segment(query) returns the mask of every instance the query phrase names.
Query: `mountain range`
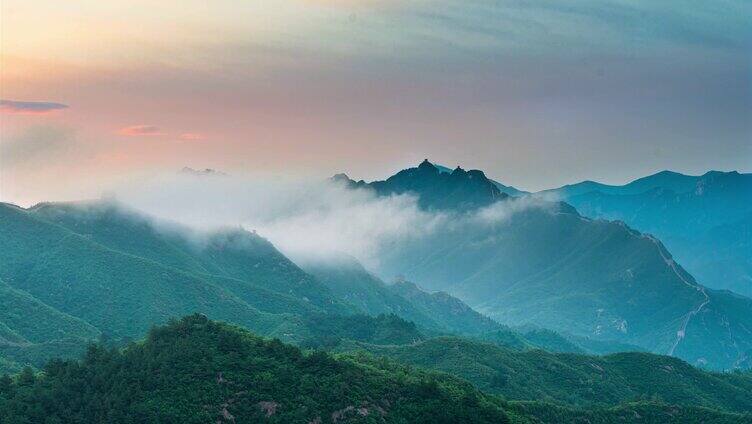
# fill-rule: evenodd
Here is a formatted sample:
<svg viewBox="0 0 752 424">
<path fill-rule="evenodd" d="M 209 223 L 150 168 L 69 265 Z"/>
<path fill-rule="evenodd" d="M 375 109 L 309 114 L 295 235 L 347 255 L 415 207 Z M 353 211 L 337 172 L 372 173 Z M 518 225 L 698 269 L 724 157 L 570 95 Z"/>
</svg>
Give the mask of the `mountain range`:
<svg viewBox="0 0 752 424">
<path fill-rule="evenodd" d="M 322 351 L 303 351 L 275 340 L 265 340 L 239 328 L 209 320 L 204 315 L 194 314 L 150 330 L 144 341 L 116 350 L 92 344 L 80 360 L 54 360 L 45 365 L 43 374 L 36 375 L 28 367 L 15 378 L 0 377 L 0 419 L 9 423 L 57 422 L 65 423 L 126 422 L 236 423 L 267 422 L 343 423 L 347 422 L 422 423 L 512 423 L 525 424 L 586 422 L 593 423 L 631 422 L 652 423 L 748 423 L 750 376 L 741 375 L 711 375 L 670 357 L 660 360 L 648 354 L 612 356 L 601 359 L 556 357 L 539 351 L 519 354 L 490 346 L 445 338 L 406 347 L 363 345 L 379 351 L 380 358 L 361 351 L 333 356 Z M 404 363 L 448 370 L 494 392 L 509 393 L 509 400 L 480 390 L 467 381 L 444 373 L 422 369 Z M 388 359 L 397 356 L 403 363 Z M 621 399 L 629 400 L 608 406 Z M 659 400 L 664 395 L 669 403 Z"/>
<path fill-rule="evenodd" d="M 458 169 L 447 175 L 425 160 L 418 167 L 405 170 L 385 180 L 371 183 L 348 181 L 351 188 L 372 190 L 379 195 L 410 193 L 418 196 L 420 205 L 427 210 L 440 210 L 458 214 L 451 225 L 421 239 L 395 247 L 383 260 L 379 273 L 385 276 L 401 275 L 431 290 L 443 290 L 461 299 L 477 310 L 502 323 L 515 326 L 530 324 L 577 336 L 635 344 L 653 352 L 679 356 L 695 364 L 719 368 L 732 368 L 744 363 L 752 351 L 752 300 L 729 292 L 712 290 L 698 283 L 655 236 L 639 232 L 622 222 L 587 218 L 567 203 L 549 201 L 533 196 L 514 198 L 499 193 L 481 171 Z M 668 180 L 677 186 L 686 184 L 685 179 L 669 176 Z M 645 186 L 644 181 L 632 186 Z"/>
<path fill-rule="evenodd" d="M 541 194 L 554 195 L 576 207 L 579 212 L 588 217 L 623 221 L 633 228 L 652 234 L 661 239 L 687 270 L 701 282 L 711 288 L 728 289 L 747 296 L 752 296 L 752 174 L 729 172 L 711 171 L 699 176 L 691 176 L 668 171 L 664 171 L 634 181 L 622 186 L 607 185 L 588 181 L 545 191 Z"/>
<path fill-rule="evenodd" d="M 370 190 L 377 196 L 410 195 L 424 211 L 444 217 L 437 230 L 391 246 L 374 269 L 367 269 L 352 256 L 293 262 L 262 236 L 240 227 L 198 230 L 144 214 L 116 201 L 43 203 L 27 209 L 0 203 L 0 336 L 0 372 L 18 373 L 12 378 L 0 378 L 0 422 L 37 422 L 41 415 L 68 422 L 161 420 L 235 422 L 307 420 L 314 422 L 456 422 L 472 415 L 496 422 L 749 422 L 751 379 L 749 372 L 738 371 L 752 366 L 752 299 L 732 292 L 708 288 L 692 276 L 657 236 L 641 232 L 625 222 L 589 217 L 570 204 L 520 192 L 508 193 L 478 170 L 444 169 L 426 161 L 380 182 L 352 181 L 341 173 L 332 180 L 353 190 Z M 667 180 L 678 190 L 689 180 L 672 174 Z M 633 184 L 637 191 L 653 183 Z"/>
<path fill-rule="evenodd" d="M 0 231 L 9 236 L 0 239 L 0 301 L 5 307 L 0 314 L 0 364 L 6 370 L 19 370 L 24 363 L 39 366 L 52 357 L 72 357 L 81 353 L 92 339 L 121 344 L 143 336 L 151 326 L 164 323 L 171 318 L 197 312 L 250 329 L 257 333 L 302 345 L 317 345 L 325 335 L 329 344 L 335 344 L 342 338 L 365 341 L 400 342 L 418 340 L 427 335 L 502 333 L 519 344 L 530 347 L 539 345 L 482 315 L 446 293 L 428 293 L 407 282 L 388 285 L 364 269 L 356 260 L 343 256 L 341 261 L 324 264 L 307 264 L 304 271 L 259 235 L 236 227 L 202 233 L 170 222 L 163 222 L 113 202 L 49 203 L 26 209 L 0 203 Z"/>
</svg>

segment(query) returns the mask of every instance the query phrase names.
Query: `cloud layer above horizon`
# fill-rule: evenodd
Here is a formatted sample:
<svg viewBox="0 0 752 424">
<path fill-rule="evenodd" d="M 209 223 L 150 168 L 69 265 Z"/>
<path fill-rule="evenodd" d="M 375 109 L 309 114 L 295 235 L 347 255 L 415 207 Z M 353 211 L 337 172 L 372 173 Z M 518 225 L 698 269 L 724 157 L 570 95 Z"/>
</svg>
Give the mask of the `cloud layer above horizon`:
<svg viewBox="0 0 752 424">
<path fill-rule="evenodd" d="M 428 157 L 439 163 L 482 169 L 504 183 L 535 190 L 586 179 L 620 182 L 666 168 L 696 174 L 712 169 L 749 171 L 752 157 L 752 59 L 752 4 L 739 0 L 712 2 L 585 0 L 564 3 L 552 1 L 335 1 L 311 0 L 186 2 L 97 2 L 90 0 L 69 4 L 10 0 L 3 2 L 4 28 L 0 82 L 4 88 L 3 123 L 0 141 L 17 140 L 31 127 L 43 124 L 74 128 L 81 148 L 60 159 L 59 151 L 42 170 L 15 166 L 0 191 L 2 200 L 41 197 L 45 178 L 52 193 L 56 184 L 76 184 L 74 178 L 59 178 L 63 165 L 75 160 L 80 175 L 105 180 L 145 171 L 209 167 L 231 172 L 276 172 L 323 176 L 344 171 L 356 178 L 373 179 Z M 64 113 L 30 113 L 60 110 L 70 104 Z M 34 170 L 34 186 L 27 182 Z"/>
<path fill-rule="evenodd" d="M 54 102 L 34 101 L 19 101 L 4 99 L 0 99 L 0 112 L 14 114 L 45 114 L 69 108 L 68 105 Z"/>
</svg>

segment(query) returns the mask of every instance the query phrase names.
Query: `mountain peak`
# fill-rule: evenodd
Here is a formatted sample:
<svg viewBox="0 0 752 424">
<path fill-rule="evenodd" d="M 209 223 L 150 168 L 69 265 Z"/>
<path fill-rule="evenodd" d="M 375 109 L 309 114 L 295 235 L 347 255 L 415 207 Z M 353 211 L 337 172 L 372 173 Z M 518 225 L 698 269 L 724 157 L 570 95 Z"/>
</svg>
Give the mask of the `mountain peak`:
<svg viewBox="0 0 752 424">
<path fill-rule="evenodd" d="M 343 173 L 338 173 L 329 178 L 333 181 L 341 181 L 348 182 L 352 181 L 347 174 Z"/>
<path fill-rule="evenodd" d="M 405 169 L 383 181 L 377 181 L 370 183 L 363 183 L 364 186 L 371 187 L 380 195 L 386 195 L 410 193 L 418 196 L 420 206 L 425 209 L 457 209 L 462 210 L 485 206 L 509 196 L 500 191 L 494 183 L 486 178 L 483 172 L 475 170 L 466 171 L 458 167 L 450 173 L 444 172 L 426 159 L 416 168 Z"/>
<path fill-rule="evenodd" d="M 418 169 L 422 171 L 427 171 L 434 172 L 438 173 L 440 171 L 432 163 L 427 160 L 429 159 L 425 159 L 419 164 Z"/>
</svg>

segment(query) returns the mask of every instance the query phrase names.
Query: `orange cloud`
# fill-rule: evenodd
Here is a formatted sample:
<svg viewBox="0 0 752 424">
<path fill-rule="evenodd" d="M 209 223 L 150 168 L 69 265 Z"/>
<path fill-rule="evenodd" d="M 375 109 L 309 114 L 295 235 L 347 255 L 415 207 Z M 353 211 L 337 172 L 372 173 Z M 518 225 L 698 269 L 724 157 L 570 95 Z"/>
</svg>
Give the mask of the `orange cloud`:
<svg viewBox="0 0 752 424">
<path fill-rule="evenodd" d="M 129 136 L 156 136 L 167 135 L 161 131 L 159 127 L 151 125 L 134 125 L 122 128 L 117 131 L 118 135 Z"/>
<path fill-rule="evenodd" d="M 67 108 L 69 106 L 61 103 L 38 101 L 19 101 L 3 99 L 0 99 L 0 112 L 11 114 L 25 114 L 40 115 L 52 113 Z"/>
<path fill-rule="evenodd" d="M 180 141 L 181 140 L 186 141 L 192 141 L 203 140 L 204 138 L 203 134 L 197 133 L 184 133 L 179 136 Z"/>
</svg>

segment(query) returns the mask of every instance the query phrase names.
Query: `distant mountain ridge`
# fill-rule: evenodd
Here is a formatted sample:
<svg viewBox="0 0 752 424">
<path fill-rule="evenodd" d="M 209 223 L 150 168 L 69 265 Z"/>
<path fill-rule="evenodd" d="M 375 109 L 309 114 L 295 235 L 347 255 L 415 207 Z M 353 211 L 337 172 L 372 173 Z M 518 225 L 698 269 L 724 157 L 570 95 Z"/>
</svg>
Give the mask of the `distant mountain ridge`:
<svg viewBox="0 0 752 424">
<path fill-rule="evenodd" d="M 349 179 L 345 174 L 338 174 L 332 177 L 333 181 L 342 182 L 352 188 L 371 188 L 379 195 L 385 195 L 415 193 L 420 194 L 418 202 L 421 207 L 428 210 L 459 209 L 466 210 L 489 205 L 499 200 L 509 197 L 507 193 L 502 193 L 498 187 L 486 177 L 482 171 L 476 170 L 466 171 L 459 166 L 450 173 L 443 172 L 426 159 L 415 168 L 409 168 L 401 171 L 385 180 L 368 183 Z"/>
<path fill-rule="evenodd" d="M 392 284 L 387 284 L 367 270 L 353 258 L 343 257 L 337 260 L 333 259 L 321 262 L 302 262 L 301 267 L 328 287 L 335 295 L 371 315 L 394 314 L 413 322 L 433 333 L 450 334 L 478 334 L 505 329 L 499 324 L 474 310 L 456 298 L 441 292 L 429 293 L 421 289 L 414 284 L 406 281 L 398 281 Z"/>
<path fill-rule="evenodd" d="M 262 419 L 276 403 L 276 418 L 295 421 L 294 417 L 338 416 L 369 422 L 378 406 L 391 412 L 381 418 L 412 422 L 422 401 L 411 404 L 409 411 L 372 400 L 399 391 L 398 403 L 453 394 L 428 410 L 455 405 L 446 422 L 468 422 L 459 411 L 478 414 L 477 399 L 491 400 L 515 422 L 577 422 L 607 423 L 651 416 L 646 422 L 690 422 L 747 422 L 749 374 L 717 374 L 696 369 L 677 359 L 647 354 L 622 354 L 599 358 L 584 353 L 634 349 L 625 343 L 632 342 L 714 368 L 746 367 L 750 362 L 749 333 L 752 305 L 747 298 L 703 288 L 675 262 L 659 241 L 621 224 L 585 218 L 567 204 L 508 197 L 485 206 L 470 209 L 465 201 L 439 210 L 457 221 L 447 231 L 416 244 L 397 245 L 385 265 L 408 269 L 406 277 L 388 285 L 351 258 L 320 264 L 293 263 L 260 235 L 236 227 L 203 233 L 151 218 L 114 202 L 48 203 L 27 209 L 0 203 L 0 275 L 0 373 L 18 371 L 27 363 L 40 367 L 49 359 L 79 357 L 94 338 L 110 346 L 142 336 L 145 329 L 184 313 L 199 312 L 302 347 L 348 352 L 331 357 L 321 352 L 307 353 L 277 341 L 264 340 L 196 314 L 152 332 L 148 339 L 121 350 L 99 347 L 88 349 L 82 362 L 52 360 L 37 377 L 28 369 L 12 380 L 0 378 L 0 411 L 9 406 L 21 421 L 53 411 L 64 423 L 71 410 L 84 406 L 77 417 L 103 417 L 99 394 L 106 393 L 113 405 L 138 404 L 134 421 L 218 417 L 225 423 L 244 416 Z M 434 383 L 413 385 L 403 392 L 405 379 L 423 372 L 351 350 L 369 351 L 422 367 L 438 369 L 469 380 L 482 388 L 520 401 L 507 402 L 443 375 Z M 480 306 L 497 319 L 524 326 L 515 331 L 472 309 Z M 510 208 L 505 219 L 485 222 L 495 208 Z M 339 390 L 355 391 L 344 406 L 334 405 Z M 130 410 L 111 407 L 106 420 L 115 422 Z M 336 387 L 325 399 L 317 398 L 318 386 L 334 383 Z M 301 373 L 294 391 L 287 382 L 292 369 Z M 237 389 L 238 375 L 251 382 L 248 391 Z M 298 410 L 301 392 L 315 401 Z M 567 330 L 567 339 L 541 327 Z M 61 393 L 82 393 L 72 403 Z M 186 392 L 200 395 L 185 403 Z M 387 391 L 369 389 L 383 383 Z M 446 191 L 456 199 L 463 193 Z M 25 405 L 44 405 L 44 411 Z"/>
<path fill-rule="evenodd" d="M 428 209 L 441 204 L 444 211 L 467 212 L 498 209 L 504 219 L 480 224 L 455 219 L 451 227 L 390 250 L 381 261 L 379 273 L 386 277 L 401 275 L 429 289 L 446 291 L 500 322 L 513 326 L 531 324 L 579 336 L 637 345 L 658 353 L 672 353 L 693 363 L 719 368 L 731 368 L 740 364 L 752 353 L 752 300 L 705 289 L 673 259 L 661 242 L 622 223 L 588 219 L 567 204 L 526 197 L 520 198 L 485 196 L 482 202 L 459 202 L 454 199 L 473 199 L 484 191 L 471 184 L 456 186 L 436 177 L 437 169 L 425 161 L 418 167 L 401 171 L 384 181 L 370 183 L 349 181 L 350 187 L 373 187 L 379 195 L 410 192 L 418 196 L 418 203 Z M 683 185 L 685 179 L 672 174 L 662 176 Z M 448 184 L 442 190 L 437 184 Z"/>
<path fill-rule="evenodd" d="M 489 179 L 490 182 L 497 186 L 498 189 L 503 193 L 505 193 L 511 196 L 520 196 L 525 195 L 530 193 L 526 191 L 518 189 L 512 186 L 505 185 L 499 182 L 492 179 Z M 440 172 L 445 173 L 451 173 L 454 171 L 450 168 L 438 164 L 432 163 Z"/>
<path fill-rule="evenodd" d="M 413 287 L 409 296 L 382 282 L 354 260 L 329 267 L 309 265 L 307 273 L 259 235 L 236 227 L 202 233 L 168 222 L 159 221 L 112 201 L 67 203 L 44 203 L 28 209 L 0 203 L 0 231 L 7 236 L 0 239 L 0 307 L 0 370 L 18 370 L 24 364 L 40 365 L 48 358 L 77 356 L 94 339 L 121 341 L 142 336 L 148 328 L 180 314 L 198 312 L 244 326 L 261 334 L 300 344 L 320 343 L 322 338 L 335 345 L 342 338 L 402 342 L 434 334 L 478 334 L 490 331 L 502 331 L 524 339 L 446 294 L 430 294 Z"/>
<path fill-rule="evenodd" d="M 636 229 L 656 235 L 664 242 L 686 268 L 703 283 L 713 288 L 728 289 L 752 297 L 752 240 L 749 223 L 752 218 L 752 174 L 712 171 L 699 176 L 691 176 L 665 171 L 647 177 L 641 178 L 623 186 L 611 186 L 589 182 L 575 184 L 543 192 L 556 195 L 574 206 L 584 215 L 589 217 L 623 221 Z"/>
<path fill-rule="evenodd" d="M 538 193 L 552 193 L 560 195 L 564 197 L 569 197 L 584 194 L 593 191 L 598 191 L 607 194 L 639 194 L 653 189 L 660 188 L 670 190 L 678 193 L 682 193 L 694 190 L 700 180 L 707 176 L 723 173 L 719 171 L 710 171 L 701 176 L 691 176 L 668 170 L 664 170 L 648 176 L 639 178 L 623 185 L 610 185 L 588 180 L 578 183 L 566 185 L 559 188 L 544 190 Z"/>
</svg>

